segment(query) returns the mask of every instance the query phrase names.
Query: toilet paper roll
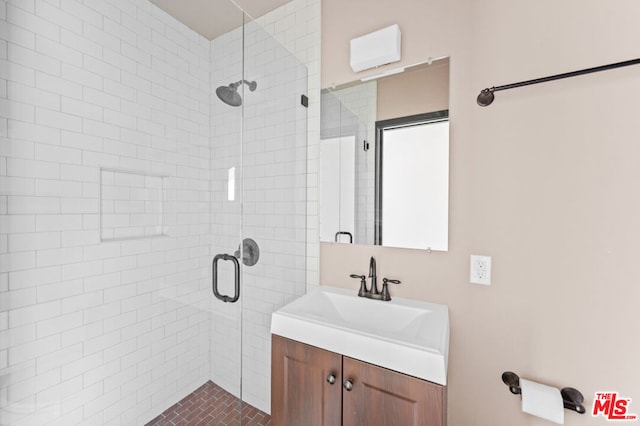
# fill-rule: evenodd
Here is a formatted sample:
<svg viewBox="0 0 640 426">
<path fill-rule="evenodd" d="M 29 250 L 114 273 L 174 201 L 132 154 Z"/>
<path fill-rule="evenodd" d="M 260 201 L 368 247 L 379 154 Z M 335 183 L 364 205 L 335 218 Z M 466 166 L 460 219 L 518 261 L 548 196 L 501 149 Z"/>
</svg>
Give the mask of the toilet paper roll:
<svg viewBox="0 0 640 426">
<path fill-rule="evenodd" d="M 564 408 L 560 389 L 524 379 L 520 379 L 520 383 L 522 400 L 522 411 L 529 414 L 543 418 L 558 424 L 564 424 Z"/>
</svg>

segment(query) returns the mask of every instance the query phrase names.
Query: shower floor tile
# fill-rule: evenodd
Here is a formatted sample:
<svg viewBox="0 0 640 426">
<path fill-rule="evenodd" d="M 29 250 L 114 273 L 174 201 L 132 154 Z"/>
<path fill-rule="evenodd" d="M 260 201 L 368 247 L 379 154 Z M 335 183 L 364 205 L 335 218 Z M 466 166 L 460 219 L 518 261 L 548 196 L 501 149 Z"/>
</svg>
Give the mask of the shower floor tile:
<svg viewBox="0 0 640 426">
<path fill-rule="evenodd" d="M 212 382 L 208 382 L 149 422 L 144 426 L 271 426 L 271 420 L 270 416 L 246 403 L 242 404 L 242 423 L 239 422 L 240 408 L 240 400 Z"/>
</svg>

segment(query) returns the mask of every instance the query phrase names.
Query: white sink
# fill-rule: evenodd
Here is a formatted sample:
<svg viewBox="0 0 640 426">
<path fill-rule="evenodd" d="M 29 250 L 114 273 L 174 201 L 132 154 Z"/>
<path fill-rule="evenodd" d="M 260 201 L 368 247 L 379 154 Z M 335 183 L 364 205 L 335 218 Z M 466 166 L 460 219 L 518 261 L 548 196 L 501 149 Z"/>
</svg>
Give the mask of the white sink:
<svg viewBox="0 0 640 426">
<path fill-rule="evenodd" d="M 295 300 L 272 314 L 271 333 L 377 365 L 446 386 L 449 342 L 448 306 L 394 297 L 391 301 L 381 301 L 357 297 L 357 290 L 352 290 L 323 286 Z"/>
</svg>

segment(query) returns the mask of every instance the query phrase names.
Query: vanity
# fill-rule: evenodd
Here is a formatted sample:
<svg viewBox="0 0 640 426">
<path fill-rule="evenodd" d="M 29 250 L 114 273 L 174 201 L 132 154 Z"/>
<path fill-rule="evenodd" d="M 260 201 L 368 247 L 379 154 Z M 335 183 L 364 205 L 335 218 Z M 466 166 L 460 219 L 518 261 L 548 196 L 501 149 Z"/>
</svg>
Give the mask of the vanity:
<svg viewBox="0 0 640 426">
<path fill-rule="evenodd" d="M 449 325 L 448 308 L 444 305 L 399 298 L 386 302 L 361 298 L 352 290 L 324 286 L 320 287 L 283 307 L 272 314 L 271 413 L 273 425 L 327 425 L 412 425 L 445 426 L 447 391 L 446 385 L 449 339 Z"/>
<path fill-rule="evenodd" d="M 293 301 L 272 314 L 271 415 L 273 426 L 318 426 L 447 426 L 447 372 L 449 341 L 448 306 L 390 296 L 388 291 L 366 293 L 365 276 L 350 275 L 362 279 L 361 291 L 322 286 Z M 404 72 L 365 82 L 354 82 L 323 90 L 321 97 L 319 192 L 320 244 L 372 245 L 444 252 L 448 250 L 449 104 L 449 58 L 430 60 L 406 68 Z"/>
</svg>

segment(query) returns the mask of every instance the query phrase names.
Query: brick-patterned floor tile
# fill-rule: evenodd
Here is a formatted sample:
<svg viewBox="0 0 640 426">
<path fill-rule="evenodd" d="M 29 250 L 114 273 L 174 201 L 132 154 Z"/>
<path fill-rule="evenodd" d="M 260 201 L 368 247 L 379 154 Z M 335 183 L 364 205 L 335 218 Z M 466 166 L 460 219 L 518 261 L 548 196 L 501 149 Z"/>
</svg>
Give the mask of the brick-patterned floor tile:
<svg viewBox="0 0 640 426">
<path fill-rule="evenodd" d="M 144 426 L 172 426 L 176 425 L 183 426 L 271 426 L 270 416 L 265 413 L 246 403 L 242 403 L 242 425 L 239 421 L 240 413 L 240 400 L 213 383 L 209 381 Z"/>
</svg>

